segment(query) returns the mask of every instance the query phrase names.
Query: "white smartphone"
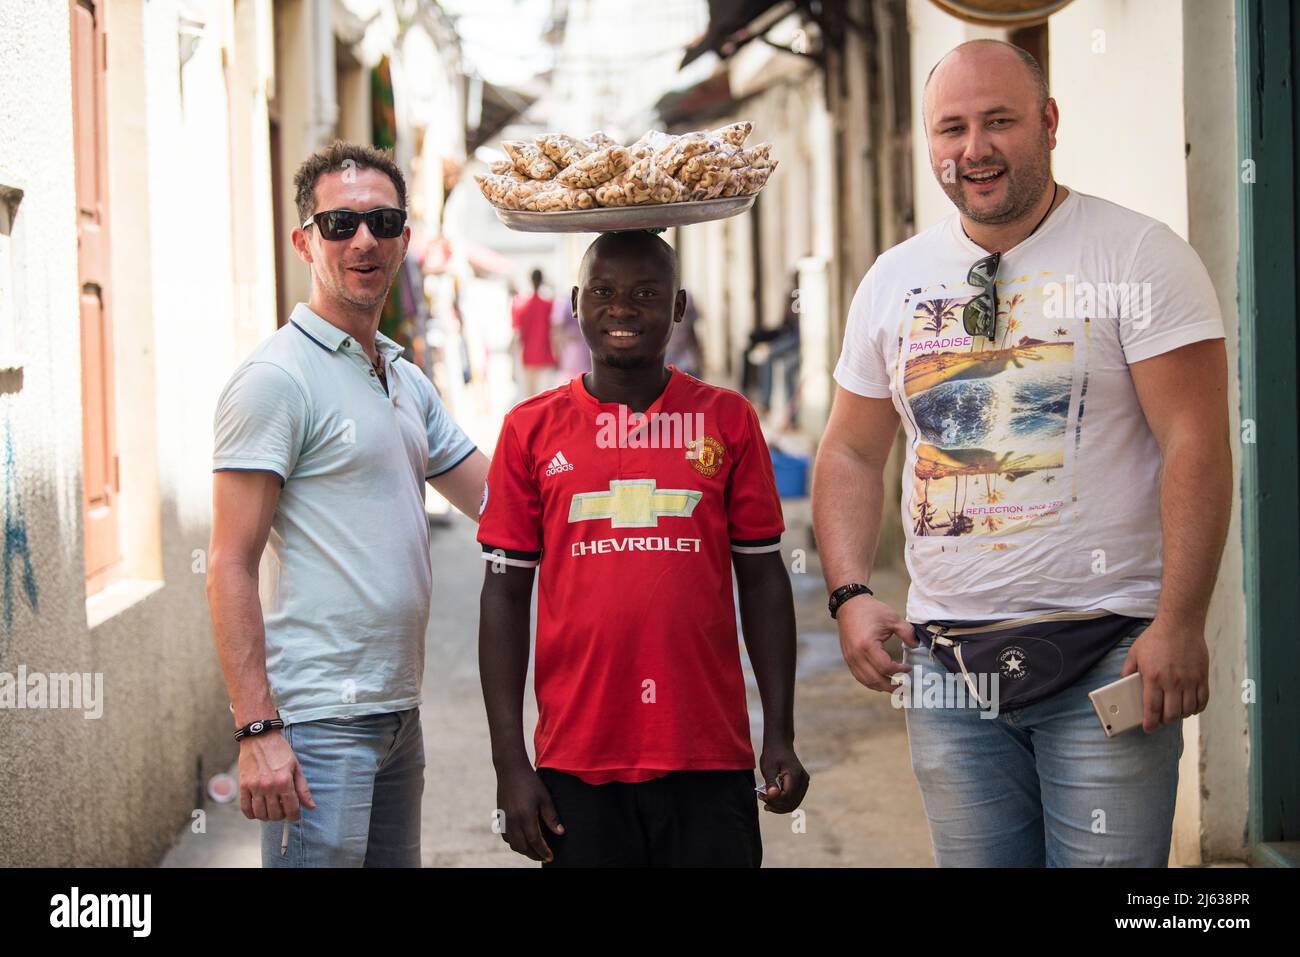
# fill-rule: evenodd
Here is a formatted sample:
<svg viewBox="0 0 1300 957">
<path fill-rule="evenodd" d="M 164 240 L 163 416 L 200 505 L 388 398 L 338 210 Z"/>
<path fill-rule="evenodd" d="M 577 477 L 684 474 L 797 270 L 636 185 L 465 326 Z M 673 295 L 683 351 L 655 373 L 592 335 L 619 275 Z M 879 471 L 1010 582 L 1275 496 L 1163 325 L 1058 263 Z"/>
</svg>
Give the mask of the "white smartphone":
<svg viewBox="0 0 1300 957">
<path fill-rule="evenodd" d="M 1107 737 L 1113 737 L 1143 724 L 1142 680 L 1139 673 L 1135 673 L 1090 692 L 1089 696 Z"/>
</svg>

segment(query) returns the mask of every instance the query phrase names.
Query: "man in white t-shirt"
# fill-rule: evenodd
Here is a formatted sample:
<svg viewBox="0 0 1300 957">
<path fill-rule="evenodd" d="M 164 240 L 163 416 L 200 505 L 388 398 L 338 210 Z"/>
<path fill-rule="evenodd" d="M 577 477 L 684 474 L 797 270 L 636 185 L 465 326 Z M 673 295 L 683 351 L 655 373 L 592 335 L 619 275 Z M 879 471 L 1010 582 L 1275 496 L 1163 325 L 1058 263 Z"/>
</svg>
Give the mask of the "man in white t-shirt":
<svg viewBox="0 0 1300 957">
<path fill-rule="evenodd" d="M 954 48 L 933 70 L 925 91 L 924 113 L 932 170 L 959 212 L 879 256 L 850 306 L 832 413 L 817 458 L 813 492 L 815 526 L 846 662 L 859 682 L 905 703 L 912 756 L 940 866 L 1164 865 L 1168 858 L 1183 718 L 1204 710 L 1208 700 L 1207 609 L 1226 533 L 1232 496 L 1224 333 L 1213 287 L 1195 251 L 1159 221 L 1055 183 L 1049 165 L 1060 115 L 1033 57 L 1001 41 L 977 40 Z M 936 628 L 1002 623 L 1049 613 L 1117 624 L 1074 681 L 1060 682 L 1039 700 L 999 713 L 944 696 L 897 695 L 897 687 L 918 688 L 922 670 L 951 672 L 927 648 Z M 907 441 L 901 501 L 911 585 L 905 619 L 866 590 L 879 530 L 884 466 L 901 420 Z M 1142 676 L 1143 728 L 1107 738 L 1087 692 L 1135 672 Z M 1087 652 L 1067 629 L 1059 647 L 1066 662 Z M 1020 651 L 1002 666 L 1003 690 L 1019 681 Z M 892 633 L 908 646 L 899 664 L 882 647 Z"/>
</svg>

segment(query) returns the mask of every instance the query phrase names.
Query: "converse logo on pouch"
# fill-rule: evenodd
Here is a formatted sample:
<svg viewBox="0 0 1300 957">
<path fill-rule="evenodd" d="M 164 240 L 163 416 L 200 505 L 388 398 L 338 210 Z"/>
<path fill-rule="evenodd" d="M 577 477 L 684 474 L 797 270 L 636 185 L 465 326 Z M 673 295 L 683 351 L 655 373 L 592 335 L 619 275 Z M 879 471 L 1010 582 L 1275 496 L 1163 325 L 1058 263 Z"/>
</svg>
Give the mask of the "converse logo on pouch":
<svg viewBox="0 0 1300 957">
<path fill-rule="evenodd" d="M 1024 678 L 1028 675 L 1028 665 L 1026 652 L 1018 646 L 1008 646 L 998 656 L 1001 674 L 1006 678 L 1016 680 Z"/>
</svg>

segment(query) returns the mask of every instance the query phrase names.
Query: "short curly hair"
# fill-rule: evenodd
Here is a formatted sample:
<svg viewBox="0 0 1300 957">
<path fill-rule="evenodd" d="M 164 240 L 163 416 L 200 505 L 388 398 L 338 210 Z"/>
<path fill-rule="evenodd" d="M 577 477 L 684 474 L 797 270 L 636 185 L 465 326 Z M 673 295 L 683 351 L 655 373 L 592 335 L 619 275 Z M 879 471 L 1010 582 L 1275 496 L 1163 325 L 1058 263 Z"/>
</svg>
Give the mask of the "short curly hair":
<svg viewBox="0 0 1300 957">
<path fill-rule="evenodd" d="M 402 171 L 393 158 L 391 151 L 378 149 L 369 145 L 336 140 L 309 156 L 299 167 L 294 177 L 295 195 L 299 224 L 303 223 L 316 212 L 315 186 L 321 176 L 351 168 L 378 170 L 388 176 L 395 186 L 399 208 L 406 209 L 406 185 Z"/>
</svg>

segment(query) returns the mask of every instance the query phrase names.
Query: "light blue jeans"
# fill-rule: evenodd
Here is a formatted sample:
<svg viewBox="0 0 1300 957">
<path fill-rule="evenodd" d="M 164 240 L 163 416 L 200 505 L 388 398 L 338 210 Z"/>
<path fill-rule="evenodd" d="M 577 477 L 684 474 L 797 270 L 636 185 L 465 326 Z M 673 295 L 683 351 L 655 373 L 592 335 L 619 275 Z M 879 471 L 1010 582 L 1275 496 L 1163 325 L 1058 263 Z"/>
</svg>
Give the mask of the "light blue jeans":
<svg viewBox="0 0 1300 957">
<path fill-rule="evenodd" d="M 287 726 L 283 732 L 301 765 L 316 809 L 303 808 L 300 821 L 290 822 L 287 852 L 281 853 L 284 821 L 262 823 L 262 867 L 420 867 L 420 838 L 425 759 L 418 708 L 399 712 L 312 721 Z"/>
<path fill-rule="evenodd" d="M 1163 725 L 1149 735 L 1140 728 L 1107 739 L 1087 693 L 1118 678 L 1131 645 L 1146 626 L 1145 622 L 1123 640 L 1077 683 L 1027 707 L 989 719 L 974 708 L 907 708 L 906 717 L 913 769 L 921 789 L 938 867 L 1041 867 L 1100 866 L 1163 867 L 1167 865 L 1182 743 L 1181 724 Z M 905 661 L 914 669 L 946 673 L 943 665 L 922 646 L 906 650 Z"/>
</svg>

